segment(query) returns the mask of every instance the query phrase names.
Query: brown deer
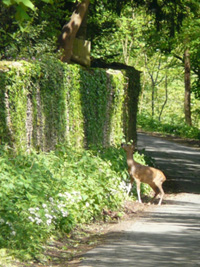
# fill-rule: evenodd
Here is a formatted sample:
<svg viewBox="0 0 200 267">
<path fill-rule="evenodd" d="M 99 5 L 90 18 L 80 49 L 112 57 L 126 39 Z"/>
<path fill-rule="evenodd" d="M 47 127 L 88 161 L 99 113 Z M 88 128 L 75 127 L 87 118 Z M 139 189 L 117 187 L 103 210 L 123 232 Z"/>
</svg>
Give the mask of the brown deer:
<svg viewBox="0 0 200 267">
<path fill-rule="evenodd" d="M 159 170 L 152 167 L 142 165 L 134 161 L 133 156 L 133 154 L 135 150 L 135 146 L 134 144 L 128 145 L 130 144 L 121 144 L 121 147 L 126 151 L 127 159 L 128 170 L 131 180 L 131 186 L 130 191 L 131 189 L 134 181 L 135 179 L 136 184 L 138 199 L 139 202 L 142 203 L 140 195 L 140 186 L 141 182 L 149 184 L 154 191 L 155 191 L 155 195 L 152 200 L 153 202 L 154 200 L 159 193 L 160 195 L 160 199 L 158 205 L 161 205 L 164 194 L 164 192 L 162 186 L 163 182 L 167 179 L 166 178 L 162 171 Z"/>
</svg>

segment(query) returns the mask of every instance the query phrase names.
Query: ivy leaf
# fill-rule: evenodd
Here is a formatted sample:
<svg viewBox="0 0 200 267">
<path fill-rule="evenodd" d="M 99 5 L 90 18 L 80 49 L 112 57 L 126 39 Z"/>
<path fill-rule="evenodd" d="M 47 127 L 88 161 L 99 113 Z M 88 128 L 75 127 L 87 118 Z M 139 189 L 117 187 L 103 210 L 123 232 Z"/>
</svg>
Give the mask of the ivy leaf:
<svg viewBox="0 0 200 267">
<path fill-rule="evenodd" d="M 3 3 L 8 6 L 11 5 L 11 0 L 3 0 Z"/>
<path fill-rule="evenodd" d="M 20 5 L 24 5 L 24 6 L 29 8 L 33 10 L 35 9 L 34 5 L 33 4 L 30 0 L 22 0 L 24 1 L 20 0 L 15 0 L 16 3 Z"/>
<path fill-rule="evenodd" d="M 18 21 L 29 20 L 30 18 L 25 9 L 25 8 L 20 5 L 18 7 L 17 5 L 16 12 L 15 16 Z"/>
</svg>

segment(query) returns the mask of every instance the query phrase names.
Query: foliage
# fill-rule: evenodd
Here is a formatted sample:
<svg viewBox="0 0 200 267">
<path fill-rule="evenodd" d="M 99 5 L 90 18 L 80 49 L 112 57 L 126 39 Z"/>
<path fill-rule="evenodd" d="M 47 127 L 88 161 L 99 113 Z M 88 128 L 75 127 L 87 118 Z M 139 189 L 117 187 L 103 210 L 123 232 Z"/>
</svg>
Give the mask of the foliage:
<svg viewBox="0 0 200 267">
<path fill-rule="evenodd" d="M 12 7 L 6 8 L 0 4 L 0 11 L 2 14 L 2 19 L 0 23 L 1 29 L 0 52 L 1 58 L 10 60 L 17 59 L 24 59 L 28 60 L 37 57 L 41 57 L 44 53 L 55 52 L 57 44 L 57 38 L 64 23 L 65 19 L 66 10 L 64 10 L 64 1 L 59 1 L 52 5 L 45 4 L 40 1 L 36 2 L 37 7 L 35 12 L 31 13 L 31 19 L 27 21 L 20 22 L 20 24 L 16 23 L 14 17 L 14 8 Z M 12 15 L 8 20 L 7 11 Z"/>
<path fill-rule="evenodd" d="M 29 19 L 29 14 L 28 16 L 27 10 L 29 9 L 34 11 L 35 9 L 35 7 L 32 1 L 30 0 L 19 0 L 21 1 L 15 0 L 2 0 L 3 4 L 4 4 L 9 7 L 9 6 L 13 5 L 16 6 L 16 13 L 15 15 L 17 20 L 20 21 Z M 54 1 L 52 0 L 41 0 L 44 2 L 48 3 L 52 3 Z"/>
<path fill-rule="evenodd" d="M 119 45 L 116 41 L 114 34 L 117 30 L 116 20 L 117 16 L 111 11 L 113 10 L 107 10 L 104 4 L 97 2 L 95 6 L 91 6 L 91 15 L 88 19 L 88 28 L 87 26 L 88 33 L 88 39 L 92 41 L 93 47 L 91 51 L 91 56 L 95 58 L 101 58 L 105 59 L 111 57 L 111 59 L 113 58 L 113 54 L 116 54 L 116 50 L 118 54 L 118 51 Z"/>
<path fill-rule="evenodd" d="M 119 144 L 123 136 L 123 122 L 122 120 L 123 106 L 125 94 L 124 90 L 125 88 L 125 78 L 123 74 L 119 71 L 108 71 L 96 69 L 92 69 L 92 73 L 88 72 L 82 73 L 81 71 L 81 75 L 85 75 L 84 77 L 85 83 L 82 87 L 82 91 L 83 114 L 85 118 L 87 118 L 85 126 L 87 139 L 89 144 L 102 145 L 109 145 L 109 143 L 115 144 Z M 107 79 L 110 75 L 111 79 Z M 97 81 L 96 77 L 100 77 Z M 93 103 L 95 98 L 95 104 Z"/>
<path fill-rule="evenodd" d="M 200 75 L 199 64 L 199 56 L 200 51 L 199 49 L 200 45 L 199 30 L 200 22 L 199 18 L 200 12 L 200 7 L 198 1 L 195 0 L 190 2 L 184 1 L 178 3 L 175 1 L 168 1 L 164 3 L 164 1 L 154 1 L 154 4 L 150 5 L 150 10 L 154 8 L 153 15 L 147 15 L 144 19 L 146 23 L 140 32 L 143 32 L 145 48 L 145 53 L 149 56 L 154 54 L 158 51 L 170 57 L 174 57 L 179 59 L 181 61 L 176 63 L 178 69 L 181 62 L 183 68 L 184 66 L 184 50 L 189 49 L 190 54 L 191 70 L 191 74 L 193 77 L 192 91 L 195 92 L 195 96 L 198 98 L 199 93 L 200 89 L 199 84 Z M 153 21 L 154 16 L 160 16 Z M 159 17 L 163 19 L 159 21 Z M 153 23 L 158 21 L 158 24 Z M 173 4 L 175 9 L 172 8 Z"/>
<path fill-rule="evenodd" d="M 184 119 L 184 111 L 183 107 L 184 99 L 184 73 L 183 66 L 181 61 L 171 56 L 165 56 L 158 50 L 153 56 L 149 56 L 145 52 L 141 54 L 140 59 L 146 63 L 142 68 L 144 74 L 141 76 L 142 84 L 142 90 L 140 95 L 139 108 L 139 113 L 143 116 L 148 116 L 153 115 L 153 119 L 159 120 L 163 123 L 173 124 L 177 124 Z M 199 101 L 192 91 L 191 98 L 191 104 L 192 120 L 193 126 L 200 128 L 199 105 Z M 195 83 L 197 78 L 195 74 L 191 72 L 191 83 Z"/>
<path fill-rule="evenodd" d="M 168 134 L 185 138 L 197 139 L 198 141 L 200 138 L 200 130 L 196 127 L 192 127 L 185 124 L 183 120 L 180 120 L 176 119 L 176 122 L 172 123 L 164 123 L 152 118 L 151 116 L 143 115 L 139 115 L 138 118 L 138 128 L 141 128 L 147 131 L 154 132 L 159 132 L 164 134 Z"/>
<path fill-rule="evenodd" d="M 76 65 L 66 65 L 59 61 L 54 57 L 49 55 L 30 62 L 21 61 L 17 63 L 5 62 L 4 67 L 11 69 L 0 72 L 1 80 L 0 88 L 2 105 L 1 106 L 1 119 L 0 123 L 1 143 L 10 143 L 17 150 L 29 150 L 33 147 L 39 150 L 50 150 L 55 148 L 56 144 L 65 143 L 80 147 L 94 145 L 107 145 L 120 143 L 123 136 L 123 109 L 126 81 L 124 75 L 119 71 L 109 71 L 97 69 L 92 69 L 88 70 Z"/>
<path fill-rule="evenodd" d="M 142 7 L 136 9 L 131 6 L 127 5 L 122 10 L 119 16 L 111 15 L 112 11 L 107 11 L 105 6 L 99 4 L 99 9 L 96 10 L 95 17 L 90 17 L 89 24 L 89 32 L 92 37 L 93 43 L 92 55 L 95 57 L 100 57 L 107 61 L 112 61 L 123 62 L 130 65 L 133 65 L 143 72 L 142 86 L 145 99 L 140 105 L 143 110 L 148 110 L 148 114 L 150 113 L 149 104 L 152 103 L 152 113 L 155 113 L 155 117 L 165 122 L 180 120 L 184 118 L 183 108 L 184 96 L 184 60 L 183 56 L 185 48 L 189 47 L 190 51 L 192 94 L 191 99 L 192 121 L 194 126 L 200 127 L 199 121 L 199 49 L 200 45 L 199 34 L 199 20 L 198 18 L 199 6 L 196 0 L 187 8 L 188 3 L 181 3 L 181 5 L 185 5 L 183 9 L 178 8 L 175 12 L 176 14 L 174 20 L 178 19 L 177 14 L 182 12 L 186 7 L 187 13 L 181 18 L 182 22 L 178 21 L 171 29 L 171 34 L 169 28 L 173 25 L 160 21 L 160 31 L 157 30 L 157 26 L 154 22 L 154 17 L 155 13 L 146 13 Z M 178 3 L 166 2 L 160 1 L 157 5 L 163 4 L 161 11 L 165 13 L 164 20 L 172 14 L 169 7 Z M 95 25 L 96 33 L 92 30 L 93 22 Z M 110 34 L 106 23 L 110 23 Z M 166 3 L 166 9 L 162 8 Z M 159 54 L 161 60 L 159 63 Z"/>
<path fill-rule="evenodd" d="M 12 152 L 9 147 L 1 147 L 0 154 L 0 195 L 1 199 L 0 220 L 1 231 L 0 240 L 0 248 L 6 248 L 19 257 L 27 260 L 33 257 L 39 257 L 43 250 L 45 242 L 49 237 L 58 233 L 69 233 L 77 224 L 86 223 L 96 220 L 102 219 L 102 209 L 119 210 L 125 198 L 127 197 L 126 192 L 127 169 L 124 151 L 115 147 L 107 149 L 95 150 L 78 150 L 71 147 L 59 146 L 54 152 L 37 154 L 33 152 L 29 155 L 19 154 L 16 157 Z M 144 163 L 143 157 L 138 154 L 135 157 Z"/>
</svg>

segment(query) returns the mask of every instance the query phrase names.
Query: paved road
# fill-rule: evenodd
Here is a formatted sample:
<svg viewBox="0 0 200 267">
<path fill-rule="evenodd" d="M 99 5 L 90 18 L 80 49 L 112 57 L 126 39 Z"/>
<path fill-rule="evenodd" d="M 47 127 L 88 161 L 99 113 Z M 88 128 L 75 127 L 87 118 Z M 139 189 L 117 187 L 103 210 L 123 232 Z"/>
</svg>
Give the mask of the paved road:
<svg viewBox="0 0 200 267">
<path fill-rule="evenodd" d="M 200 266 L 200 197 L 199 193 L 200 165 L 200 151 L 175 144 L 170 142 L 140 134 L 138 144 L 139 148 L 145 147 L 149 154 L 153 155 L 158 165 L 166 174 L 169 179 L 168 183 L 172 186 L 176 185 L 176 190 L 190 193 L 168 194 L 167 195 L 162 206 L 151 206 L 148 212 L 143 212 L 142 216 L 132 221 L 127 222 L 123 222 L 119 225 L 119 229 L 111 233 L 107 238 L 106 243 L 90 251 L 84 255 L 85 258 L 79 266 L 85 267 L 134 266 L 138 267 L 181 266 Z"/>
<path fill-rule="evenodd" d="M 161 138 L 157 138 L 140 133 L 138 136 L 138 149 L 143 149 L 144 148 L 147 153 L 156 160 L 156 165 L 162 170 L 163 170 L 167 178 L 167 182 L 164 183 L 164 187 L 165 191 L 174 192 L 179 192 L 200 193 L 200 149 L 193 148 L 184 146 L 173 142 L 167 141 Z"/>
</svg>

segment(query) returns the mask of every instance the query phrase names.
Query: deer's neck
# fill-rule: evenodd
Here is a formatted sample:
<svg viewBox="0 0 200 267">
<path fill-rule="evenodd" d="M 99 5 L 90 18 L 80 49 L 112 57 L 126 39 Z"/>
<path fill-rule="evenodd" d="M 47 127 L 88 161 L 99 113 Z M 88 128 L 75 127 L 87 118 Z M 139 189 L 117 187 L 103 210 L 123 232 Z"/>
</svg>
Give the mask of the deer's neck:
<svg viewBox="0 0 200 267">
<path fill-rule="evenodd" d="M 127 156 L 127 164 L 129 168 L 133 166 L 134 166 L 135 163 L 133 159 L 133 152 L 126 151 L 128 152 L 126 152 Z"/>
</svg>

